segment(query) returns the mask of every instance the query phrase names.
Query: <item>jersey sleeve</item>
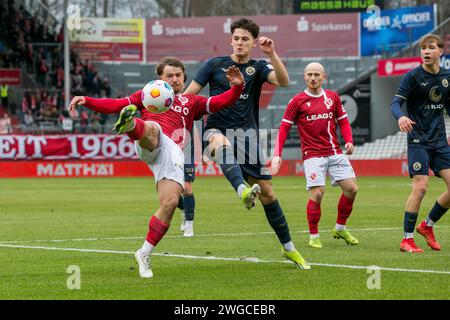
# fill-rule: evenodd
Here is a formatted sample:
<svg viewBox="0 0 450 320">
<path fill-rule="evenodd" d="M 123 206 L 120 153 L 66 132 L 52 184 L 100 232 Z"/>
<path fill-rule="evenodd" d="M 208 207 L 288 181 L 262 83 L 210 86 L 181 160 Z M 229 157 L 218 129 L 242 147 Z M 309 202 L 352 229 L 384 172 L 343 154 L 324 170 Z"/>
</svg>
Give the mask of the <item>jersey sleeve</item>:
<svg viewBox="0 0 450 320">
<path fill-rule="evenodd" d="M 210 79 L 212 74 L 212 69 L 213 61 L 214 60 L 210 59 L 199 69 L 196 75 L 193 80 L 203 87 L 205 87 L 208 83 Z"/>
<path fill-rule="evenodd" d="M 413 89 L 413 77 L 412 72 L 407 72 L 402 78 L 399 86 L 395 94 L 395 95 L 403 100 L 407 101 Z"/>
<path fill-rule="evenodd" d="M 85 106 L 94 111 L 105 114 L 112 113 L 117 113 L 121 111 L 125 107 L 131 104 L 135 104 L 139 109 L 143 108 L 142 102 L 140 98 L 141 96 L 141 89 L 128 97 L 115 99 L 111 98 L 94 98 L 86 96 L 86 102 Z"/>
<path fill-rule="evenodd" d="M 268 81 L 268 77 L 270 73 L 270 72 L 274 70 L 274 67 L 269 63 L 263 60 L 260 60 L 262 72 L 262 78 L 263 82 L 270 82 Z"/>
<path fill-rule="evenodd" d="M 335 112 L 336 120 L 339 121 L 343 119 L 348 117 L 348 115 L 346 111 L 338 94 L 335 94 L 334 96 Z"/>
<path fill-rule="evenodd" d="M 200 96 L 193 95 L 194 101 L 194 119 L 198 120 L 205 114 L 217 112 L 224 108 L 232 105 L 240 96 L 245 85 L 241 84 L 242 85 L 234 85 L 228 90 L 218 95 L 212 96 L 208 98 Z"/>
<path fill-rule="evenodd" d="M 285 112 L 281 121 L 289 124 L 292 125 L 296 123 L 298 115 L 298 103 L 296 99 L 294 98 L 290 100 L 285 111 Z"/>
<path fill-rule="evenodd" d="M 274 156 L 279 156 L 281 157 L 285 142 L 288 136 L 289 131 L 292 125 L 296 122 L 297 114 L 297 110 L 298 110 L 296 101 L 292 98 L 289 102 L 280 124 L 280 126 L 275 145 L 274 152 Z"/>
</svg>

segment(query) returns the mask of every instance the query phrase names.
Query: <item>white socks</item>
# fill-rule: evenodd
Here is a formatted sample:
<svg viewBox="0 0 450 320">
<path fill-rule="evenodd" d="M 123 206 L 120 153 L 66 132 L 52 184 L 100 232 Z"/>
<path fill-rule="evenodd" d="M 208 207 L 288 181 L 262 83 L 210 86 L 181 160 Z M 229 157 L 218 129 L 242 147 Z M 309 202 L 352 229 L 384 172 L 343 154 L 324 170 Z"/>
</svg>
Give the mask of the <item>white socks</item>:
<svg viewBox="0 0 450 320">
<path fill-rule="evenodd" d="M 242 195 L 243 189 L 244 191 L 247 187 L 245 186 L 247 185 L 241 184 L 238 188 L 237 192 L 240 199 L 242 199 Z"/>
<path fill-rule="evenodd" d="M 415 238 L 414 237 L 414 233 L 410 233 L 406 232 L 404 234 L 404 238 L 407 239 Z"/>
<path fill-rule="evenodd" d="M 146 240 L 145 240 L 141 249 L 141 255 L 145 257 L 146 256 L 150 255 L 155 247 L 150 243 Z"/>
<path fill-rule="evenodd" d="M 335 229 L 338 231 L 342 231 L 346 229 L 345 225 L 337 224 L 336 222 Z"/>
<path fill-rule="evenodd" d="M 283 245 L 284 249 L 289 252 L 290 251 L 296 250 L 295 249 L 295 247 L 292 241 L 289 242 L 284 244 Z"/>
</svg>

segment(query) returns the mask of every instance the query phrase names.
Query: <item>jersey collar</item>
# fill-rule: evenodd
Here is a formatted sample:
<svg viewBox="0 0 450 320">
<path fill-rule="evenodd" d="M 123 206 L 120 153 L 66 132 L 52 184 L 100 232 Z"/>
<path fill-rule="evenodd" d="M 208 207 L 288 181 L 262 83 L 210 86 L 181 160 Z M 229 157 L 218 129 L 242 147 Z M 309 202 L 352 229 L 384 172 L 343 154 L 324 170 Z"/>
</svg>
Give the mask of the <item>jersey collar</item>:
<svg viewBox="0 0 450 320">
<path fill-rule="evenodd" d="M 311 97 L 318 98 L 324 95 L 324 90 L 323 87 L 320 93 L 321 94 L 315 95 L 311 93 L 306 89 L 304 90 L 305 94 L 306 94 Z"/>
</svg>

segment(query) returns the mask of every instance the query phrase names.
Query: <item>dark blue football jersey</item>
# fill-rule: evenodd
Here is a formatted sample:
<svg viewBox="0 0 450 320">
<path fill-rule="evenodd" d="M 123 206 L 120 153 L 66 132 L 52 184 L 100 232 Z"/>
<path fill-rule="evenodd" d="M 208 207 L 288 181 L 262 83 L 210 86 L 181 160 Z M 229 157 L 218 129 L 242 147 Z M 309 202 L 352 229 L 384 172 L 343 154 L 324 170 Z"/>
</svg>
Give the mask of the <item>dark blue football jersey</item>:
<svg viewBox="0 0 450 320">
<path fill-rule="evenodd" d="M 413 129 L 408 135 L 408 145 L 430 149 L 437 148 L 448 145 L 443 114 L 444 108 L 450 116 L 449 93 L 450 71 L 441 68 L 438 74 L 432 74 L 424 70 L 422 66 L 419 66 L 404 75 L 395 95 L 400 98 L 406 101 L 407 116 L 416 123 L 413 127 Z"/>
<path fill-rule="evenodd" d="M 273 69 L 272 65 L 263 60 L 250 60 L 248 63 L 240 64 L 233 61 L 230 56 L 211 58 L 200 69 L 193 80 L 204 87 L 209 83 L 210 91 L 210 96 L 217 95 L 224 92 L 230 88 L 230 84 L 226 77 L 226 71 L 230 66 L 234 65 L 239 68 L 244 77 L 245 83 L 244 89 L 240 97 L 233 106 L 222 110 L 208 116 L 206 129 L 216 128 L 223 132 L 227 129 L 241 129 L 246 130 L 250 128 L 259 129 L 259 101 L 263 83 L 267 81 L 268 75 Z"/>
</svg>

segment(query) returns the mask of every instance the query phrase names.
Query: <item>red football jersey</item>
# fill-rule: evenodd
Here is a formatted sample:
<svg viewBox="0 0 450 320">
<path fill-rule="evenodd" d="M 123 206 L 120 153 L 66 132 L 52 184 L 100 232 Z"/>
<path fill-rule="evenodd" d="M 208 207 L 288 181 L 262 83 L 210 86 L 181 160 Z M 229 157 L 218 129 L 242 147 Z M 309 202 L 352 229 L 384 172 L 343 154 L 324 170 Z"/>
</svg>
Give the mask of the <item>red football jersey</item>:
<svg viewBox="0 0 450 320">
<path fill-rule="evenodd" d="M 283 117 L 282 121 L 291 124 L 296 124 L 301 141 L 302 149 L 302 156 L 303 160 L 314 157 L 324 157 L 337 154 L 342 154 L 337 135 L 337 121 L 346 118 L 347 114 L 337 93 L 330 90 L 324 90 L 318 95 L 313 95 L 306 90 L 294 96 L 289 103 Z"/>
<path fill-rule="evenodd" d="M 194 120 L 199 120 L 204 115 L 210 113 L 208 108 L 210 98 L 189 94 L 182 94 L 176 96 L 173 104 L 169 110 L 164 113 L 158 114 L 151 113 L 144 108 L 141 98 L 141 89 L 128 97 L 130 100 L 130 104 L 133 104 L 137 106 L 141 113 L 141 118 L 145 121 L 155 121 L 160 125 L 164 134 L 170 138 L 176 143 L 183 147 L 186 139 L 187 132 L 192 128 Z"/>
</svg>

